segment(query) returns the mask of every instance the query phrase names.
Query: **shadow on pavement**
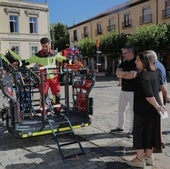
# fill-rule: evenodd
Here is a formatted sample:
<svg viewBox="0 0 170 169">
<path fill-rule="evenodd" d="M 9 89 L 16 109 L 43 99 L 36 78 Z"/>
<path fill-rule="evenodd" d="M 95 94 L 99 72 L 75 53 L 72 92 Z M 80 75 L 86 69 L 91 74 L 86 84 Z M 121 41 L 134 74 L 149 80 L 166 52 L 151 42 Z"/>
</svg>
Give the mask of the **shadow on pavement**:
<svg viewBox="0 0 170 169">
<path fill-rule="evenodd" d="M 106 81 L 114 81 L 112 80 L 118 81 L 117 77 L 113 76 L 96 76 L 96 80 L 97 82 Z"/>
<path fill-rule="evenodd" d="M 81 134 L 81 137 L 86 138 L 89 140 L 91 140 L 96 139 L 94 140 L 99 139 L 105 139 L 110 138 L 108 139 L 115 138 L 128 138 L 129 139 L 133 137 L 129 137 L 131 136 L 127 133 L 121 132 L 123 133 L 114 133 L 108 132 L 110 133 L 99 133 L 85 134 Z"/>
<path fill-rule="evenodd" d="M 59 169 L 81 169 L 81 168 L 85 169 L 85 168 L 89 169 L 89 167 L 92 169 L 130 169 L 130 167 L 121 159 L 116 161 L 116 158 L 114 161 L 108 159 L 111 158 L 115 155 L 112 155 L 106 151 L 104 154 L 103 151 L 100 147 L 92 148 L 86 147 L 87 152 L 86 156 L 83 155 L 74 160 L 70 159 L 68 159 L 64 161 L 57 155 L 58 151 L 54 150 L 49 150 L 51 151 L 44 154 L 40 151 L 41 152 L 36 152 L 28 151 L 28 153 L 21 158 L 21 162 L 21 163 L 10 164 L 6 165 L 5 169 L 19 169 L 23 168 L 40 169 L 50 169 L 54 168 Z M 75 149 L 68 149 L 67 152 L 78 151 Z M 34 162 L 29 163 L 31 162 L 29 161 L 37 161 L 33 159 L 37 159 L 38 163 Z M 105 160 L 106 156 L 107 158 L 105 162 Z M 23 161 L 22 158 L 24 159 Z"/>
<path fill-rule="evenodd" d="M 53 168 L 62 169 L 71 169 L 75 168 L 75 165 L 78 169 L 81 168 L 88 168 L 92 166 L 99 169 L 121 169 L 128 169 L 126 163 L 118 161 L 111 162 L 111 159 L 106 161 L 102 159 L 109 158 L 115 158 L 124 155 L 124 151 L 125 147 L 119 146 L 114 146 L 116 145 L 111 146 L 99 147 L 90 143 L 85 143 L 89 141 L 87 141 L 81 137 L 79 138 L 86 152 L 86 156 L 82 155 L 77 159 L 70 160 L 70 159 L 63 161 L 59 155 L 59 151 L 55 142 L 51 134 L 47 135 L 34 137 L 23 139 L 16 138 L 13 134 L 8 133 L 5 128 L 1 131 L 0 148 L 0 152 L 5 152 L 8 154 L 13 153 L 9 156 L 7 156 L 8 162 L 4 169 L 19 169 L 23 168 L 36 169 L 49 169 Z M 95 139 L 100 139 L 110 137 L 119 137 L 119 135 L 113 135 L 108 133 L 102 134 L 97 133 L 95 137 L 98 137 Z M 64 149 L 64 154 L 67 155 L 72 154 L 72 152 L 79 152 L 79 148 L 73 147 L 68 148 Z M 131 147 L 126 147 L 126 155 L 130 155 L 134 153 L 131 151 Z M 91 135 L 87 135 L 87 137 L 91 137 Z M 3 161 L 0 160 L 2 164 L 3 166 Z M 99 165 L 99 167 L 94 166 L 96 165 Z M 1 126 L 2 130 L 4 128 Z M 4 160 L 1 156 L 0 158 Z"/>
<path fill-rule="evenodd" d="M 71 160 L 69 159 L 65 161 L 62 160 L 58 150 L 57 146 L 51 134 L 47 135 L 27 138 L 24 139 L 16 138 L 13 134 L 9 133 L 3 123 L 0 122 L 0 154 L 5 152 L 4 157 L 0 156 L 0 169 L 1 167 L 1 163 L 4 168 L 1 169 L 19 169 L 23 168 L 36 169 L 49 169 L 53 168 L 62 169 L 71 169 L 77 167 L 77 169 L 82 168 L 88 168 L 94 165 L 94 168 L 101 169 L 128 169 L 127 164 L 120 158 L 121 161 L 111 160 L 110 159 L 119 157 L 126 155 L 133 155 L 132 147 L 119 146 L 119 144 L 109 145 L 101 147 L 95 145 L 91 142 L 95 139 L 100 140 L 109 138 L 120 138 L 127 137 L 127 133 L 118 133 L 114 134 L 108 133 L 100 133 L 79 135 L 79 138 L 86 152 L 86 156 L 82 155 L 77 159 Z M 80 152 L 79 148 L 72 146 L 64 150 L 64 155 L 68 155 L 73 152 Z M 3 164 L 3 160 L 5 160 L 5 156 L 7 159 L 7 165 Z M 95 167 L 95 165 L 99 165 L 99 167 Z M 109 160 L 102 160 L 108 158 Z"/>
<path fill-rule="evenodd" d="M 113 86 L 110 85 L 108 86 L 94 86 L 94 88 L 104 88 L 104 89 L 108 87 L 109 87 L 109 88 Z"/>
<path fill-rule="evenodd" d="M 107 164 L 107 168 L 105 169 L 139 169 L 137 168 L 128 166 L 126 163 L 122 162 L 108 162 Z"/>
<path fill-rule="evenodd" d="M 162 133 L 163 135 L 167 135 L 170 134 L 170 131 L 163 131 Z"/>
</svg>

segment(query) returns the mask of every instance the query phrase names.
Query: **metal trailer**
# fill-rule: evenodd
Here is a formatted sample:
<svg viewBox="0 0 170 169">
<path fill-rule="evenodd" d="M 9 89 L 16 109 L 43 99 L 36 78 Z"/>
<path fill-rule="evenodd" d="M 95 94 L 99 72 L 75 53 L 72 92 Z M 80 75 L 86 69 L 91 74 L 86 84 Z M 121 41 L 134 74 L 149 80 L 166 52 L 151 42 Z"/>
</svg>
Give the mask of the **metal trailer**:
<svg viewBox="0 0 170 169">
<path fill-rule="evenodd" d="M 78 78 L 76 78 L 76 74 L 72 86 L 72 92 L 69 91 L 70 88 L 68 82 L 69 72 L 66 68 L 64 71 L 66 77 L 63 85 L 64 91 L 64 97 L 60 104 L 54 105 L 52 100 L 49 95 L 46 99 L 44 94 L 41 97 L 38 88 L 41 83 L 42 89 L 44 92 L 43 86 L 44 78 L 45 74 L 33 71 L 25 67 L 21 66 L 17 68 L 14 68 L 9 64 L 11 70 L 10 72 L 12 76 L 12 84 L 13 90 L 12 95 L 8 90 L 9 86 L 7 83 L 3 68 L 3 63 L 1 58 L 1 69 L 0 67 L 1 76 L 0 80 L 2 92 L 6 101 L 5 100 L 4 106 L 1 112 L 2 116 L 2 119 L 6 121 L 6 125 L 9 132 L 15 136 L 20 138 L 24 138 L 42 135 L 49 134 L 51 133 L 55 139 L 62 159 L 70 158 L 70 155 L 65 156 L 61 147 L 77 143 L 80 149 L 80 153 L 74 154 L 72 155 L 86 154 L 80 142 L 74 132 L 74 129 L 89 126 L 91 123 L 90 115 L 92 115 L 93 108 L 92 102 L 92 98 L 89 98 L 89 94 L 93 87 L 95 82 L 92 74 L 88 71 L 82 74 L 80 73 Z M 60 143 L 60 136 L 70 134 L 71 134 L 71 140 L 64 143 Z M 56 115 L 55 107 L 60 107 L 60 112 Z M 69 94 L 72 93 L 72 99 L 73 105 L 71 108 L 70 104 L 71 100 Z M 41 98 L 44 106 L 40 106 L 40 96 Z"/>
</svg>

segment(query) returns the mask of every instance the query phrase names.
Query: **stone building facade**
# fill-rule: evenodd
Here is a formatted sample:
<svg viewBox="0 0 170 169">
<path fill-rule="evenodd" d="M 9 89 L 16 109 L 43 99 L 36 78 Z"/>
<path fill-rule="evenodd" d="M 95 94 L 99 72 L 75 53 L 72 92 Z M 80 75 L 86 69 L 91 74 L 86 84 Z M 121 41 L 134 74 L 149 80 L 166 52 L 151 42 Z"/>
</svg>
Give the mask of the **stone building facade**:
<svg viewBox="0 0 170 169">
<path fill-rule="evenodd" d="M 91 38 L 95 41 L 102 35 L 110 31 L 115 30 L 119 33 L 121 33 L 130 34 L 134 32 L 136 28 L 141 26 L 145 24 L 145 25 L 158 24 L 169 23 L 170 21 L 170 0 L 129 0 L 127 2 L 115 7 L 109 9 L 97 15 L 86 20 L 69 27 L 68 29 L 70 34 L 70 45 L 73 46 L 77 44 L 80 40 L 87 37 Z M 110 63 L 111 62 L 107 60 L 107 56 L 103 56 L 103 58 L 104 62 L 100 65 L 104 65 L 104 69 L 108 69 L 108 63 Z M 169 60 L 170 62 L 170 57 Z"/>
<path fill-rule="evenodd" d="M 14 47 L 16 52 L 23 58 L 27 58 L 39 50 L 40 46 L 39 40 L 43 37 L 50 37 L 49 26 L 49 12 L 48 5 L 46 2 L 38 3 L 32 1 L 20 0 L 0 0 L 0 47 L 1 53 L 5 53 L 8 49 Z"/>
</svg>

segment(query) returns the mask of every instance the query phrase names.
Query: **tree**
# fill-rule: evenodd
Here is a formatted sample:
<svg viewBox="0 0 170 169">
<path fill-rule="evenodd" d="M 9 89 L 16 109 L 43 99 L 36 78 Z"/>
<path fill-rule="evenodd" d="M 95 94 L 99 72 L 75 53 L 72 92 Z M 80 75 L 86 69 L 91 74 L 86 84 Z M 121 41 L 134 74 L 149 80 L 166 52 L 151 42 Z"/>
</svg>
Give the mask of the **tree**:
<svg viewBox="0 0 170 169">
<path fill-rule="evenodd" d="M 170 24 L 168 23 L 169 24 L 165 24 L 167 28 L 166 34 L 164 38 L 164 40 L 163 38 L 160 42 L 160 52 L 164 52 L 162 53 L 167 52 L 169 52 L 170 50 Z"/>
<path fill-rule="evenodd" d="M 165 44 L 167 41 L 167 32 L 168 30 L 167 25 L 163 24 L 161 25 L 155 25 L 147 26 L 145 25 L 136 29 L 135 33 L 129 36 L 128 37 L 128 43 L 131 45 L 135 47 L 136 52 L 138 52 L 151 49 L 156 51 L 159 52 L 162 50 L 162 44 Z"/>
<path fill-rule="evenodd" d="M 50 33 L 52 41 L 52 48 L 54 49 L 58 49 L 58 51 L 60 51 L 69 47 L 69 33 L 67 29 L 67 26 L 61 23 L 56 23 L 58 24 L 54 24 L 50 26 Z"/>
<path fill-rule="evenodd" d="M 95 55 L 96 51 L 96 48 L 95 43 L 92 39 L 88 38 L 84 38 L 86 39 L 82 39 L 76 46 L 81 52 L 82 55 L 85 56 L 91 57 Z"/>
<path fill-rule="evenodd" d="M 128 35 L 121 33 L 123 34 L 119 34 L 115 31 L 111 31 L 113 32 L 108 32 L 108 33 L 102 36 L 101 35 L 100 42 L 100 46 L 102 53 L 106 54 L 107 55 L 113 57 L 111 58 L 115 58 L 119 57 L 120 52 L 121 48 L 125 45 L 127 41 L 127 37 L 126 36 Z"/>
</svg>

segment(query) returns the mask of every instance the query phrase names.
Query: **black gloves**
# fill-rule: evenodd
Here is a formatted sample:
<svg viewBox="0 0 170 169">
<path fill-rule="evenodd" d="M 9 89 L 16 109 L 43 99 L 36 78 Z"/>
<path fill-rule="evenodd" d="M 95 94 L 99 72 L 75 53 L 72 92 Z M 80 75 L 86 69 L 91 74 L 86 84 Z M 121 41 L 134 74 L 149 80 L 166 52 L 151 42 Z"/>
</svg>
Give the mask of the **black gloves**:
<svg viewBox="0 0 170 169">
<path fill-rule="evenodd" d="M 20 61 L 22 62 L 22 65 L 20 66 L 25 67 L 30 64 L 27 62 L 25 62 L 25 60 Z"/>
<path fill-rule="evenodd" d="M 25 67 L 25 60 L 22 60 L 21 63 L 22 63 L 21 66 L 24 67 Z"/>
<path fill-rule="evenodd" d="M 69 65 L 69 59 L 67 57 L 67 59 L 62 62 L 64 63 L 68 63 Z"/>
</svg>

